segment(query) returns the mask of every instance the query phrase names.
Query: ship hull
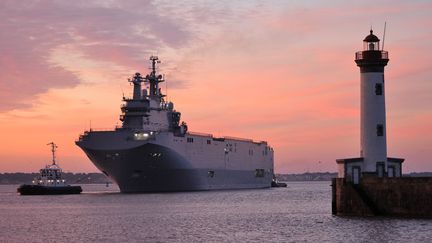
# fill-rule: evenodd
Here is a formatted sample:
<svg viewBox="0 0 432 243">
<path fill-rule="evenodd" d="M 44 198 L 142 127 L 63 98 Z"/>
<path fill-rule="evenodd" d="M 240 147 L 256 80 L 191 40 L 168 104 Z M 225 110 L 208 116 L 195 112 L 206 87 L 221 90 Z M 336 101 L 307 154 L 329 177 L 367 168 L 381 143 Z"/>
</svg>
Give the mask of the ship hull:
<svg viewBox="0 0 432 243">
<path fill-rule="evenodd" d="M 16 190 L 22 195 L 54 195 L 75 194 L 79 194 L 82 192 L 82 188 L 79 186 L 52 186 L 32 185 L 22 185 Z"/>
<path fill-rule="evenodd" d="M 147 143 L 131 148 L 116 149 L 102 148 L 93 148 L 89 145 L 77 143 L 84 151 L 96 167 L 118 184 L 121 191 L 125 193 L 156 192 L 191 191 L 207 190 L 238 189 L 266 188 L 271 187 L 272 173 L 266 173 L 258 178 L 255 169 L 243 170 L 212 167 L 200 167 L 195 164 L 206 164 L 205 161 L 196 161 L 193 163 L 171 148 L 157 144 Z"/>
</svg>

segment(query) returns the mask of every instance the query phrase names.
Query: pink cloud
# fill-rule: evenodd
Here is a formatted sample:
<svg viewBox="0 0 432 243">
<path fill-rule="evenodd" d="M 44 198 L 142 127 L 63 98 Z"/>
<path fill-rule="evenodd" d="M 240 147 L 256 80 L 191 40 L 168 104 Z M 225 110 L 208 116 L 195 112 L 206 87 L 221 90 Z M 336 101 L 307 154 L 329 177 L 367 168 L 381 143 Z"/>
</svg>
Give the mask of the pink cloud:
<svg viewBox="0 0 432 243">
<path fill-rule="evenodd" d="M 0 59 L 0 97 L 5 101 L 0 104 L 0 111 L 29 106 L 36 95 L 45 92 L 51 88 L 59 88 L 72 87 L 80 83 L 79 78 L 74 74 L 50 62 L 49 57 L 53 49 L 66 44 L 90 59 L 113 63 L 135 69 L 141 68 L 146 65 L 149 53 L 167 46 L 174 48 L 179 48 L 187 44 L 190 38 L 189 32 L 183 29 L 182 24 L 171 19 L 158 14 L 156 6 L 149 2 L 137 2 L 135 8 L 123 8 L 122 4 L 111 6 L 106 6 L 81 2 L 62 2 L 52 1 L 30 2 L 3 1 L 0 6 L 0 12 L 3 20 L 0 24 L 0 31 L 4 34 L 0 40 L 0 51 L 2 55 Z"/>
</svg>

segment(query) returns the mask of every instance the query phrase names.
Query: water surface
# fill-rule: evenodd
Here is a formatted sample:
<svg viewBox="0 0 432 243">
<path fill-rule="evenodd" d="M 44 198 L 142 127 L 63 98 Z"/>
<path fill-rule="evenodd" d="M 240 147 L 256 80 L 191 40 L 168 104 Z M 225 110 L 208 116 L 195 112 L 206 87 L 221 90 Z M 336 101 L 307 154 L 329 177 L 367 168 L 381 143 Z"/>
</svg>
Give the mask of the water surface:
<svg viewBox="0 0 432 243">
<path fill-rule="evenodd" d="M 432 238 L 432 220 L 397 219 L 393 218 L 358 218 L 336 217 L 331 215 L 331 193 L 330 182 L 288 182 L 288 188 L 280 188 L 253 190 L 216 191 L 200 192 L 139 194 L 120 194 L 116 186 L 94 185 L 82 185 L 84 192 L 80 195 L 30 196 L 21 196 L 15 192 L 18 186 L 4 185 L 0 186 L 0 238 L 2 242 L 94 242 L 251 242 L 430 242 Z"/>
</svg>

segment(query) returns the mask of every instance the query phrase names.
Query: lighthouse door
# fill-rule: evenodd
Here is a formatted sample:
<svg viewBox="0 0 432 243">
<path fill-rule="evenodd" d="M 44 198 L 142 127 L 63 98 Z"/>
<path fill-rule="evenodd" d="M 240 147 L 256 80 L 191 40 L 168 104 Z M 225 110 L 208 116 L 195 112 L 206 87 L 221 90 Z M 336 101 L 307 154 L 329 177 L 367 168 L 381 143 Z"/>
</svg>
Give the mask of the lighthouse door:
<svg viewBox="0 0 432 243">
<path fill-rule="evenodd" d="M 389 166 L 388 169 L 388 177 L 395 177 L 395 170 L 394 166 Z"/>
<path fill-rule="evenodd" d="M 352 167 L 352 176 L 353 184 L 359 184 L 360 176 L 360 167 L 356 166 Z"/>
<path fill-rule="evenodd" d="M 378 177 L 384 177 L 384 173 L 385 163 L 383 162 L 377 162 L 376 167 Z"/>
</svg>

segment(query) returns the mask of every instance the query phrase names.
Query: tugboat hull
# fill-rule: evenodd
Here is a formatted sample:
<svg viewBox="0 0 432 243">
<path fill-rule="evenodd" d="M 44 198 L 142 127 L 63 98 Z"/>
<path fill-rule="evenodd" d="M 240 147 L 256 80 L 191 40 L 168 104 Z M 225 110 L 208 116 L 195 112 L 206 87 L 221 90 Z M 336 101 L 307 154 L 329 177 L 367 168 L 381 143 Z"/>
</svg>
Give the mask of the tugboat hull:
<svg viewBox="0 0 432 243">
<path fill-rule="evenodd" d="M 82 188 L 79 186 L 52 186 L 32 185 L 22 185 L 16 190 L 22 195 L 54 195 L 75 194 L 79 194 L 82 192 Z"/>
</svg>

